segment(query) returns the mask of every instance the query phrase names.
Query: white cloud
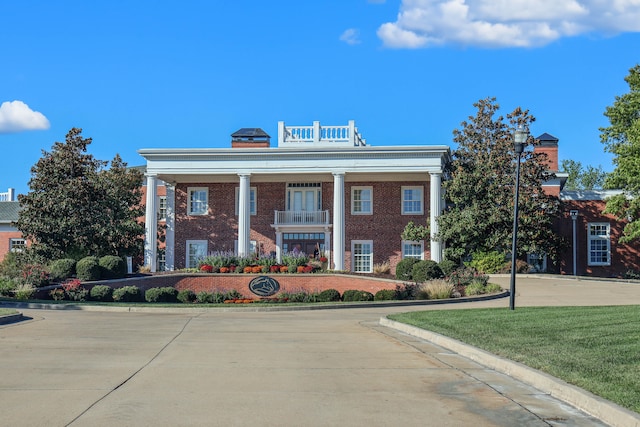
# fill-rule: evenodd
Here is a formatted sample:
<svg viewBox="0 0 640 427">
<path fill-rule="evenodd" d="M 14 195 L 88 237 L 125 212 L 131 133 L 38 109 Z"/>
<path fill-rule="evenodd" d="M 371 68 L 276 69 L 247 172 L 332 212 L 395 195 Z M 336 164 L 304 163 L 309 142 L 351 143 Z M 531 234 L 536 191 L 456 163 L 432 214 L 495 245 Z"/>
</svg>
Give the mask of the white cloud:
<svg viewBox="0 0 640 427">
<path fill-rule="evenodd" d="M 359 35 L 359 31 L 356 29 L 351 28 L 346 30 L 345 30 L 340 37 L 340 40 L 345 42 L 348 44 L 352 45 L 359 44 L 360 42 Z"/>
<path fill-rule="evenodd" d="M 12 133 L 30 130 L 44 130 L 49 129 L 50 124 L 47 118 L 41 113 L 30 109 L 28 105 L 21 101 L 16 100 L 3 102 L 0 106 L 0 133 Z"/>
<path fill-rule="evenodd" d="M 415 48 L 447 44 L 486 47 L 523 47 L 542 46 L 560 38 L 586 33 L 601 33 L 609 35 L 624 32 L 640 32 L 640 0 L 403 0 L 396 22 L 383 23 L 376 32 L 386 47 L 395 48 Z"/>
</svg>

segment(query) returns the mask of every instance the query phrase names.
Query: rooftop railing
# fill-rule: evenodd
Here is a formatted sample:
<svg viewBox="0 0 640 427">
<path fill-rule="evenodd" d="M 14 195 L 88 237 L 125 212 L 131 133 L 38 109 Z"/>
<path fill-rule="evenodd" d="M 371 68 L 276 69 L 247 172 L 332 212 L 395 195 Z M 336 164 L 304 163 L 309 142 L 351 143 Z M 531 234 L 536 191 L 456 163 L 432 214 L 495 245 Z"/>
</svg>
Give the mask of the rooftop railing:
<svg viewBox="0 0 640 427">
<path fill-rule="evenodd" d="M 355 121 L 350 120 L 348 126 L 321 126 L 319 121 L 314 121 L 312 126 L 286 126 L 282 120 L 278 124 L 278 147 L 291 147 L 303 145 L 319 145 L 335 147 L 337 146 L 350 147 L 366 146 L 366 141 L 359 133 L 355 125 Z"/>
</svg>

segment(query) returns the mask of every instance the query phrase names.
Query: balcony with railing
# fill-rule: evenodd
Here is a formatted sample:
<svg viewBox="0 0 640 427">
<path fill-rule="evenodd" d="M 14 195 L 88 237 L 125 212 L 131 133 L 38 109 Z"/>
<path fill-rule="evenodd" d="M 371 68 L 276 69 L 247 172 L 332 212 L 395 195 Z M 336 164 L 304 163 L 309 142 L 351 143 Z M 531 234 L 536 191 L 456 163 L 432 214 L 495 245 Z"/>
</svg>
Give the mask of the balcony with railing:
<svg viewBox="0 0 640 427">
<path fill-rule="evenodd" d="M 15 201 L 16 199 L 15 193 L 15 189 L 11 188 L 9 188 L 7 192 L 0 192 L 0 201 Z"/>
<path fill-rule="evenodd" d="M 286 225 L 297 226 L 320 225 L 324 225 L 329 224 L 329 210 L 323 210 L 321 211 L 275 211 L 275 217 L 274 224 L 279 226 Z"/>
<path fill-rule="evenodd" d="M 359 134 L 358 130 L 355 126 L 355 121 L 351 120 L 347 126 L 321 126 L 319 121 L 314 121 L 312 126 L 286 126 L 282 120 L 278 124 L 278 147 L 294 147 L 310 145 L 317 146 L 340 147 L 357 147 L 366 145 L 365 139 Z"/>
</svg>

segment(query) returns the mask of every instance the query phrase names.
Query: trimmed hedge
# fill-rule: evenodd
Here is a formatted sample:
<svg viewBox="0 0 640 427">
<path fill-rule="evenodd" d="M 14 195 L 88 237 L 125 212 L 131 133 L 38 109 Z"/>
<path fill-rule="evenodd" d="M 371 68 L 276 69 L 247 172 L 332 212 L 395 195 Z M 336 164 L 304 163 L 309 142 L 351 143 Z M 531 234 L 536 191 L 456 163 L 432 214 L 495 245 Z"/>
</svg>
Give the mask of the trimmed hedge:
<svg viewBox="0 0 640 427">
<path fill-rule="evenodd" d="M 91 300 L 98 301 L 112 301 L 113 290 L 110 286 L 104 285 L 97 285 L 90 289 L 89 295 Z"/>
<path fill-rule="evenodd" d="M 99 259 L 94 256 L 89 256 L 84 258 L 83 258 L 77 262 L 76 267 L 77 278 L 82 281 L 93 281 L 101 279 L 101 269 L 99 263 Z"/>
<path fill-rule="evenodd" d="M 55 260 L 51 263 L 49 267 L 50 279 L 54 282 L 61 282 L 68 278 L 72 277 L 76 271 L 76 260 L 69 258 L 64 258 Z"/>
<path fill-rule="evenodd" d="M 318 294 L 317 299 L 318 302 L 330 302 L 339 301 L 341 300 L 341 296 L 339 292 L 335 289 L 326 289 Z"/>
<path fill-rule="evenodd" d="M 114 290 L 112 295 L 114 302 L 138 302 L 142 301 L 142 294 L 140 290 L 137 286 L 125 286 Z"/>
<path fill-rule="evenodd" d="M 382 301 L 395 300 L 397 292 L 393 289 L 382 289 L 377 292 L 374 296 L 374 300 L 377 301 Z"/>
<path fill-rule="evenodd" d="M 444 275 L 441 269 L 436 261 L 430 260 L 421 260 L 413 265 L 412 270 L 412 278 L 414 282 L 422 283 L 432 279 L 442 278 Z"/>
<path fill-rule="evenodd" d="M 145 300 L 150 303 L 165 302 L 177 302 L 178 290 L 172 287 L 157 287 L 148 289 L 145 293 Z"/>
<path fill-rule="evenodd" d="M 99 258 L 99 265 L 101 268 L 102 277 L 106 279 L 113 279 L 122 278 L 126 276 L 127 271 L 127 267 L 125 262 L 123 258 L 117 256 L 111 255 L 107 255 Z"/>
<path fill-rule="evenodd" d="M 374 295 L 368 291 L 356 290 L 345 290 L 342 296 L 342 301 L 374 301 Z"/>
<path fill-rule="evenodd" d="M 405 258 L 398 263 L 396 267 L 396 271 L 395 276 L 397 280 L 403 280 L 408 281 L 413 279 L 412 272 L 413 266 L 420 260 L 413 258 Z"/>
<path fill-rule="evenodd" d="M 196 301 L 197 297 L 194 291 L 193 291 L 189 289 L 185 289 L 180 291 L 179 291 L 177 295 L 177 300 L 183 303 L 192 303 Z"/>
</svg>

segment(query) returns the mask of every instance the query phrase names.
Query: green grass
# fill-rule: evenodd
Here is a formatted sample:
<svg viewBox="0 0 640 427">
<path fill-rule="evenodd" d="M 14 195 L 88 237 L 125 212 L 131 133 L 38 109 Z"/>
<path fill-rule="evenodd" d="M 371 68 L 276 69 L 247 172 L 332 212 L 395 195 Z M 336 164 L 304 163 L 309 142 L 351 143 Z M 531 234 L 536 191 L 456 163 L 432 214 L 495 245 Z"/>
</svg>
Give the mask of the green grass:
<svg viewBox="0 0 640 427">
<path fill-rule="evenodd" d="M 17 310 L 12 309 L 0 308 L 0 316 L 3 316 L 10 315 L 18 313 Z"/>
<path fill-rule="evenodd" d="M 481 309 L 413 312 L 388 316 L 393 320 L 412 325 L 444 335 L 545 372 L 636 412 L 640 412 L 640 306 L 617 306 L 613 307 L 555 307 L 519 308 L 514 311 L 503 309 Z"/>
</svg>

